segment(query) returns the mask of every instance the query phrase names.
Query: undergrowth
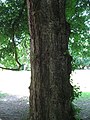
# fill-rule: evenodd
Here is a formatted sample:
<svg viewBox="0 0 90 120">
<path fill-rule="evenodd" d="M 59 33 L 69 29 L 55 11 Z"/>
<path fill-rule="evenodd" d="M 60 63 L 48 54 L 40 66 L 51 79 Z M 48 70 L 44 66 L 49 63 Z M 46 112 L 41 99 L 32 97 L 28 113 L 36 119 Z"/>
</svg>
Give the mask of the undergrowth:
<svg viewBox="0 0 90 120">
<path fill-rule="evenodd" d="M 75 117 L 76 120 L 81 120 L 79 114 L 81 110 L 74 102 L 76 100 L 82 95 L 82 92 L 80 90 L 80 86 L 74 85 L 73 88 L 73 94 L 71 98 L 72 106 L 72 107 Z M 73 80 L 71 80 L 71 83 L 73 83 Z"/>
</svg>

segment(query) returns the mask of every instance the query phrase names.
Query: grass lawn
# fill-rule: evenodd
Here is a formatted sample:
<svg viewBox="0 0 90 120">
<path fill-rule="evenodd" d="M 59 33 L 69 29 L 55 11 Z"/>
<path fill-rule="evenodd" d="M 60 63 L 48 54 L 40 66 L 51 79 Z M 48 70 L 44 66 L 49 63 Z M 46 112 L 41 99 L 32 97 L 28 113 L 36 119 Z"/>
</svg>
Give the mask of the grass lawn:
<svg viewBox="0 0 90 120">
<path fill-rule="evenodd" d="M 76 100 L 86 100 L 90 99 L 90 92 L 82 92 L 81 96 Z"/>
<path fill-rule="evenodd" d="M 79 95 L 79 98 L 74 99 L 74 103 L 81 103 L 79 104 L 86 102 L 87 100 L 90 104 L 90 92 L 82 92 L 80 97 Z"/>
<path fill-rule="evenodd" d="M 5 97 L 9 94 L 5 93 L 0 92 L 0 98 L 1 98 Z"/>
</svg>

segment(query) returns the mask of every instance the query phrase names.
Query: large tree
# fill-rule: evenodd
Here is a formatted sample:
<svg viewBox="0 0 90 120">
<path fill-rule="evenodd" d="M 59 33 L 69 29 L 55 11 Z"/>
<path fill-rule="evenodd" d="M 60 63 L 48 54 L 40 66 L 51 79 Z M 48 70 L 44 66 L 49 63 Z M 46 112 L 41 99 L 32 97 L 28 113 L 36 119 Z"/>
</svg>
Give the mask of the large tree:
<svg viewBox="0 0 90 120">
<path fill-rule="evenodd" d="M 69 33 L 70 32 L 69 25 L 65 19 L 66 19 L 70 22 L 71 28 L 71 34 L 69 42 L 69 48 L 70 52 L 74 57 L 74 67 L 79 68 L 83 66 L 83 62 L 90 64 L 86 61 L 90 59 L 90 53 L 89 49 L 90 44 L 89 37 L 90 32 L 89 31 L 89 16 L 90 12 L 89 5 L 89 0 L 83 1 L 85 0 L 66 0 L 67 4 L 66 9 L 66 17 L 65 16 L 65 6 L 61 6 L 62 2 L 59 0 L 47 0 L 47 4 L 45 0 L 32 0 L 28 5 L 30 11 L 29 16 L 30 14 L 31 19 L 29 19 L 32 36 L 31 37 L 32 42 L 31 46 L 32 46 L 31 50 L 32 72 L 31 96 L 31 105 L 32 109 L 31 113 L 32 113 L 31 117 L 37 115 L 46 116 L 50 116 L 48 119 L 55 116 L 55 112 L 59 119 L 58 111 L 62 118 L 62 114 L 69 114 L 71 109 L 71 104 L 69 107 L 69 103 L 72 92 L 72 87 L 69 82 L 69 76 L 71 68 L 71 62 L 70 64 L 71 59 L 72 59 L 68 53 L 68 47 L 67 49 Z M 29 40 L 27 20 L 26 4 L 26 0 L 7 0 L 4 2 L 0 1 L 0 67 L 3 68 L 9 69 L 16 70 L 20 70 L 21 66 L 26 63 L 30 64 L 28 59 L 29 51 Z M 46 115 L 41 113 L 45 113 L 42 111 L 47 111 Z M 1 65 L 1 64 L 5 66 L 3 67 Z M 70 115 L 70 117 L 72 116 L 74 115 Z"/>
<path fill-rule="evenodd" d="M 72 108 L 71 102 L 71 98 L 73 91 L 73 89 L 71 85 L 69 80 L 71 71 L 71 64 L 72 58 L 69 54 L 68 49 L 68 43 L 70 32 L 70 26 L 68 22 L 66 20 L 65 12 L 66 4 L 65 0 L 27 0 L 28 12 L 29 20 L 29 24 L 31 39 L 31 76 L 30 97 L 30 120 L 75 120 Z"/>
</svg>

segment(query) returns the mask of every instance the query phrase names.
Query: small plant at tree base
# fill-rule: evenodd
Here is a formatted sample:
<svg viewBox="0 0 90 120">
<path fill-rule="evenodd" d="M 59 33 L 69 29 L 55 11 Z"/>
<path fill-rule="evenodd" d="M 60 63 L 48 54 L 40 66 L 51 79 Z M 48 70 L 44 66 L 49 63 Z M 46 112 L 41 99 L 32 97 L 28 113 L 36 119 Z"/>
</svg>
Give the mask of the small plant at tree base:
<svg viewBox="0 0 90 120">
<path fill-rule="evenodd" d="M 73 92 L 72 101 L 79 98 L 82 94 L 82 92 L 80 90 L 80 86 L 74 85 L 73 88 Z"/>
<path fill-rule="evenodd" d="M 80 90 L 80 86 L 74 85 L 73 88 L 73 94 L 71 98 L 72 106 L 73 112 L 74 110 L 76 120 L 81 120 L 79 114 L 81 110 L 74 102 L 74 100 L 77 100 L 82 94 L 82 92 Z M 71 78 L 71 83 L 73 83 L 73 80 Z"/>
<path fill-rule="evenodd" d="M 81 109 L 78 107 L 77 106 L 73 101 L 72 103 L 72 110 L 74 111 L 75 119 L 77 120 L 81 120 L 79 113 L 80 113 Z"/>
</svg>

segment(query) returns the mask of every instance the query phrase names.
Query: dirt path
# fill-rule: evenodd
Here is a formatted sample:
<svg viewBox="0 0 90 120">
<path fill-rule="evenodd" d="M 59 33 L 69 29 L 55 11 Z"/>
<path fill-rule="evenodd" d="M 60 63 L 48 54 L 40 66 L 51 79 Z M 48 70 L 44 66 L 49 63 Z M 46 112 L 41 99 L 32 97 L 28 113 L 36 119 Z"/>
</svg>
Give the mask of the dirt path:
<svg viewBox="0 0 90 120">
<path fill-rule="evenodd" d="M 80 114 L 80 116 L 81 120 L 90 120 L 90 99 L 83 100 L 79 99 L 74 103 L 81 109 Z"/>
<path fill-rule="evenodd" d="M 29 116 L 29 101 L 28 99 L 30 98 L 26 97 L 21 97 L 13 95 L 8 95 L 2 98 L 0 98 L 0 120 L 28 120 Z M 90 120 L 90 99 L 84 100 L 79 99 L 74 103 L 81 109 L 80 116 L 81 120 Z"/>
<path fill-rule="evenodd" d="M 0 120 L 28 120 L 29 114 L 28 115 L 29 111 L 28 97 L 22 97 L 24 98 L 17 96 L 12 96 L 8 95 L 10 96 L 6 96 L 2 98 L 0 98 Z"/>
</svg>

